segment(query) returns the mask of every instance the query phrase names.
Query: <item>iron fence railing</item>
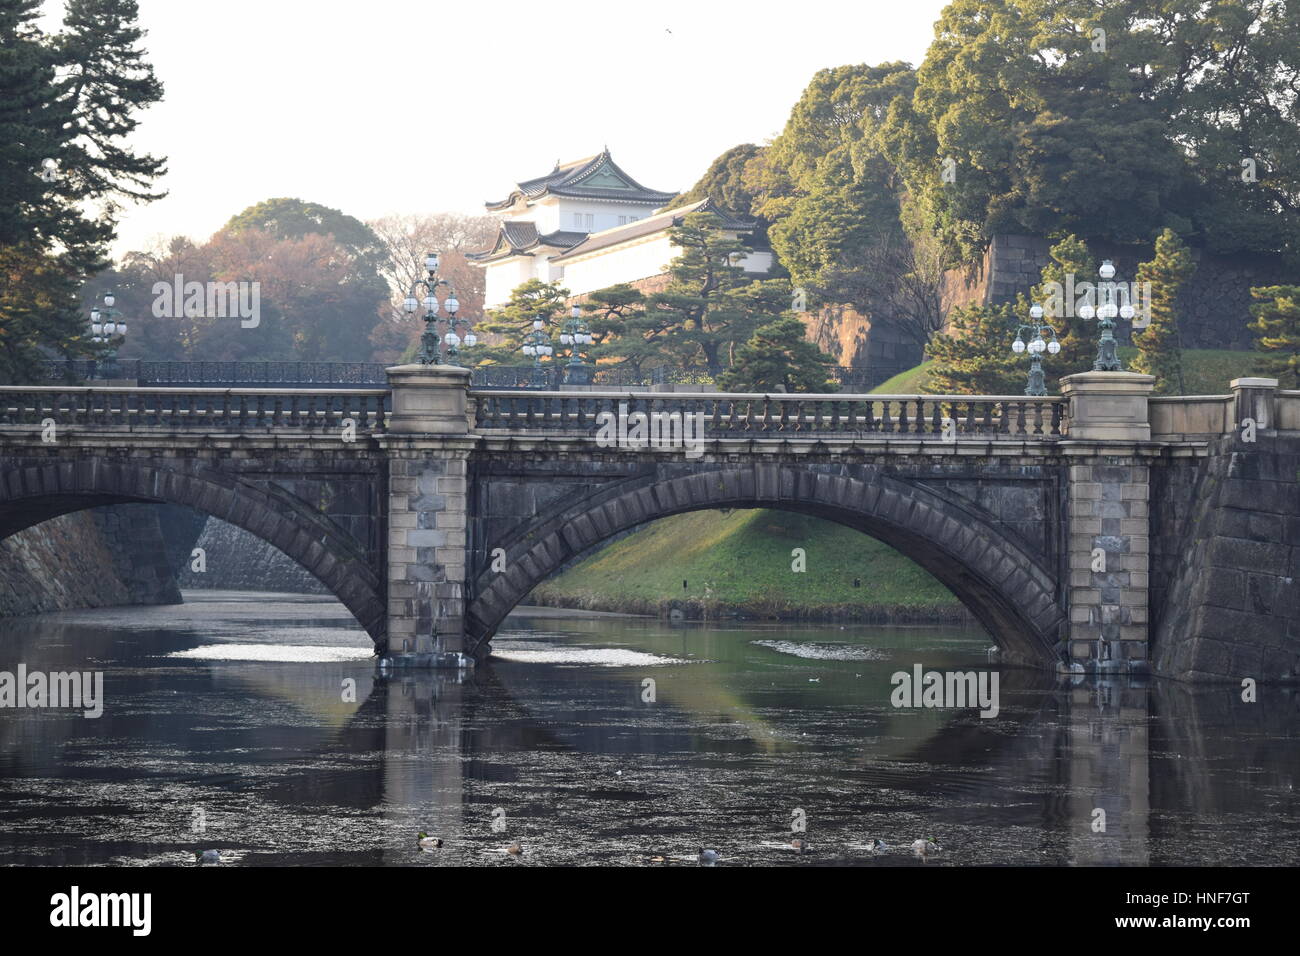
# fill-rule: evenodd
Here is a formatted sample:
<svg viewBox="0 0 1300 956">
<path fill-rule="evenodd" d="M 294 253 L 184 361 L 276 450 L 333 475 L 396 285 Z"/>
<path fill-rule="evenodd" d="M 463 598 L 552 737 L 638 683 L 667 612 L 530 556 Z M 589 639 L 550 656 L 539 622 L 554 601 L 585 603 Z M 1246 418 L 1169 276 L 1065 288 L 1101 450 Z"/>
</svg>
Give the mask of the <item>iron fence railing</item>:
<svg viewBox="0 0 1300 956">
<path fill-rule="evenodd" d="M 600 438 L 614 434 L 621 446 L 629 435 L 715 437 L 858 437 L 889 436 L 941 440 L 975 436 L 1053 441 L 1065 434 L 1067 404 L 1056 397 L 701 393 L 664 393 L 620 391 L 551 392 L 528 389 L 473 389 L 470 396 L 475 432 L 487 435 L 551 435 Z M 201 429 L 220 434 L 251 434 L 279 430 L 320 431 L 339 428 L 351 419 L 358 430 L 383 431 L 391 404 L 390 390 L 330 388 L 302 389 L 0 386 L 0 426 L 41 427 L 45 422 L 108 429 Z"/>
<path fill-rule="evenodd" d="M 309 362 L 295 361 L 274 362 L 114 360 L 50 360 L 41 363 L 41 382 L 74 385 L 106 380 L 131 380 L 142 386 L 245 387 L 250 386 L 323 387 L 387 387 L 386 366 L 380 363 Z M 605 388 L 665 386 L 711 386 L 715 383 L 708 370 L 662 366 L 639 368 L 627 365 L 589 367 L 590 385 Z M 471 387 L 483 389 L 528 389 L 565 390 L 571 383 L 565 362 L 533 365 L 480 365 L 471 370 Z M 841 366 L 828 368 L 828 374 L 843 392 L 866 392 L 906 368 L 879 364 L 870 366 Z"/>
<path fill-rule="evenodd" d="M 308 432 L 340 429 L 350 418 L 358 430 L 374 431 L 383 429 L 390 392 L 382 389 L 200 389 L 32 386 L 28 387 L 0 387 L 0 426 L 40 426 L 49 419 L 57 425 L 90 426 L 112 430 L 145 428 L 200 429 L 216 433 L 250 433 L 286 429 Z"/>
<path fill-rule="evenodd" d="M 796 394 L 674 393 L 662 394 L 633 392 L 541 393 L 529 390 L 507 391 L 477 390 L 471 393 L 475 401 L 476 430 L 485 433 L 543 433 L 589 435 L 613 423 L 619 435 L 631 434 L 639 421 L 647 434 L 681 433 L 688 415 L 711 437 L 786 436 L 855 436 L 892 435 L 941 440 L 963 436 L 1004 437 L 1037 440 L 1059 439 L 1065 431 L 1066 403 L 1060 397 L 878 395 Z"/>
</svg>

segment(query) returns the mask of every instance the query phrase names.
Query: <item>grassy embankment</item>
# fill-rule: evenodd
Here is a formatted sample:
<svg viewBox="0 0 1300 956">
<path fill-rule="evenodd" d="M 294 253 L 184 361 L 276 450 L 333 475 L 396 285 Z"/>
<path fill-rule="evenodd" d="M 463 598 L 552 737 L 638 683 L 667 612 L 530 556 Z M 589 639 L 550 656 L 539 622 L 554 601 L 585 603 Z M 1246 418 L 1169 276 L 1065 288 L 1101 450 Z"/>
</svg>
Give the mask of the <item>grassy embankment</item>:
<svg viewBox="0 0 1300 956">
<path fill-rule="evenodd" d="M 657 614 L 679 607 L 691 618 L 731 616 L 917 622 L 962 620 L 965 613 L 957 599 L 918 565 L 879 541 L 831 522 L 777 510 L 695 512 L 663 519 L 613 543 L 535 589 L 529 602 L 561 607 Z M 1187 394 L 1226 394 L 1230 379 L 1250 374 L 1255 357 L 1249 352 L 1197 350 L 1184 353 Z M 887 394 L 925 393 L 928 362 L 883 382 L 875 391 Z M 803 574 L 791 571 L 792 548 L 805 549 L 808 569 Z M 1128 363 L 1135 350 L 1121 349 L 1122 358 Z"/>
</svg>

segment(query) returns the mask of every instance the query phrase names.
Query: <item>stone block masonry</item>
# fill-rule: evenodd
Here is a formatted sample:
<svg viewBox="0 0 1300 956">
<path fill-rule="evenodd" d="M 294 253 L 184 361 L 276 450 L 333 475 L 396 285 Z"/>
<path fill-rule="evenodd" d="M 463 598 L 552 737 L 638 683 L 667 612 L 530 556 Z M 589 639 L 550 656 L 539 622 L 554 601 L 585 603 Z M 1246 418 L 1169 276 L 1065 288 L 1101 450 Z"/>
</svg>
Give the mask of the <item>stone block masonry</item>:
<svg viewBox="0 0 1300 956">
<path fill-rule="evenodd" d="M 1072 660 L 1092 661 L 1103 668 L 1147 659 L 1149 551 L 1149 467 L 1138 459 L 1127 457 L 1090 458 L 1070 466 L 1070 498 L 1069 655 Z"/>
<path fill-rule="evenodd" d="M 1194 481 L 1195 507 L 1180 526 L 1171 526 L 1168 550 L 1181 557 L 1170 564 L 1168 592 L 1153 643 L 1153 665 L 1157 674 L 1193 681 L 1225 680 L 1237 683 L 1248 677 L 1261 682 L 1300 681 L 1300 436 L 1261 431 L 1251 443 L 1234 434 L 1214 442 Z"/>
<path fill-rule="evenodd" d="M 383 660 L 390 666 L 461 666 L 470 663 L 465 657 L 464 622 L 467 566 L 468 460 L 475 441 L 470 437 L 467 398 L 469 371 L 451 366 L 401 366 L 388 370 L 394 389 L 394 414 L 387 434 L 380 441 L 387 454 L 389 482 L 387 572 L 387 653 Z"/>
</svg>

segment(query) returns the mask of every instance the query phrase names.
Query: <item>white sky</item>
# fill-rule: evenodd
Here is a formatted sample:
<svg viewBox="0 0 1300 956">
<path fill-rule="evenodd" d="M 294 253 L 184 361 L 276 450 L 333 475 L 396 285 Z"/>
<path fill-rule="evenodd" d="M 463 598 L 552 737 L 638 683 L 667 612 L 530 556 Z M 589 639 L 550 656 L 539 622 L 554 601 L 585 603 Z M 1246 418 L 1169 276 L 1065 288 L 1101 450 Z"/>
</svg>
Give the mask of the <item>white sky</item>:
<svg viewBox="0 0 1300 956">
<path fill-rule="evenodd" d="M 203 240 L 239 210 L 268 197 L 292 196 L 338 208 L 363 220 L 392 212 L 481 212 L 484 200 L 504 198 L 514 182 L 548 172 L 556 160 L 589 156 L 608 144 L 616 160 L 646 187 L 665 190 L 688 189 L 720 152 L 741 142 L 761 142 L 779 132 L 792 106 L 816 69 L 848 63 L 921 60 L 945 0 L 800 0 L 665 0 L 659 3 L 465 0 L 452 4 L 401 0 L 138 0 L 146 47 L 165 90 L 165 101 L 145 113 L 132 142 L 140 150 L 168 156 L 167 199 L 124 209 L 115 253 L 141 247 L 156 235 L 184 234 Z M 61 17 L 61 0 L 46 0 L 47 29 Z"/>
</svg>

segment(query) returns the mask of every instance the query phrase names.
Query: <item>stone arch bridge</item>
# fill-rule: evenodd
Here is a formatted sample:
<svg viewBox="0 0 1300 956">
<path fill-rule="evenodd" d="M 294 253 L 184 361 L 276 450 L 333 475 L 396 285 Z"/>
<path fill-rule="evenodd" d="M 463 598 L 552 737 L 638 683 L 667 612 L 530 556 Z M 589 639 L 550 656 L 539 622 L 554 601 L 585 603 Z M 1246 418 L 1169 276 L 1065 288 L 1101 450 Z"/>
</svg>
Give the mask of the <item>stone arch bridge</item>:
<svg viewBox="0 0 1300 956">
<path fill-rule="evenodd" d="M 10 387 L 0 388 L 0 538 L 64 512 L 118 502 L 186 504 L 257 534 L 303 565 L 346 605 L 392 664 L 469 666 L 487 655 L 495 629 L 532 588 L 561 567 L 618 533 L 661 517 L 700 509 L 766 507 L 816 515 L 863 531 L 897 548 L 942 581 L 980 619 L 1009 661 L 1053 667 L 1077 661 L 1098 669 L 1147 670 L 1189 677 L 1230 676 L 1243 668 L 1279 678 L 1299 673 L 1300 619 L 1292 576 L 1300 569 L 1300 393 L 1279 391 L 1271 379 L 1241 379 L 1223 396 L 1154 398 L 1149 376 L 1092 372 L 1063 380 L 1063 397 L 824 395 L 754 395 L 722 393 L 471 391 L 464 368 L 405 366 L 389 370 L 389 389 L 225 389 Z"/>
</svg>

